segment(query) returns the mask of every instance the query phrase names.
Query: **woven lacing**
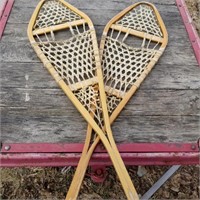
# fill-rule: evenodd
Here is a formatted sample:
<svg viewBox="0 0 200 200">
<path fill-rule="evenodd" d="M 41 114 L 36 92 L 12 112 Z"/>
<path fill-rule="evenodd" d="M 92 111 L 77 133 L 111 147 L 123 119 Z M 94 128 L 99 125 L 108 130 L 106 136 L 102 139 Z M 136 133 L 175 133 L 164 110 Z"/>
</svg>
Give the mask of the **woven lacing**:
<svg viewBox="0 0 200 200">
<path fill-rule="evenodd" d="M 103 127 L 102 115 L 102 111 L 99 97 L 99 93 L 95 86 L 89 86 L 84 84 L 83 82 L 96 76 L 95 72 L 96 72 L 95 58 L 94 53 L 91 32 L 91 30 L 82 33 L 74 36 L 68 40 L 62 41 L 57 41 L 41 42 L 43 41 L 38 42 L 38 45 L 48 60 L 60 76 L 73 91 L 73 92 L 78 99 L 90 113 L 92 113 L 97 123 L 102 127 Z M 82 83 L 82 88 L 78 90 L 73 90 L 73 84 L 77 83 Z"/>
<path fill-rule="evenodd" d="M 130 88 L 136 81 L 149 63 L 151 59 L 154 55 L 156 52 L 155 50 L 142 48 L 133 48 L 121 42 L 110 37 L 107 37 L 105 43 L 102 61 L 105 85 L 113 88 L 118 90 L 122 92 L 127 92 Z"/>
<path fill-rule="evenodd" d="M 124 17 L 115 23 L 124 27 L 132 28 L 132 29 L 147 33 L 157 36 L 162 37 L 163 35 L 159 25 L 156 17 L 154 13 L 154 11 L 151 7 L 147 5 L 141 4 L 133 9 L 124 16 L 122 16 Z"/>
<path fill-rule="evenodd" d="M 69 9 L 65 6 L 61 5 L 63 4 L 61 3 L 56 0 L 46 0 L 43 5 L 37 17 L 37 19 L 34 26 L 34 29 L 45 28 L 53 25 L 57 25 L 66 22 L 70 22 L 81 19 L 81 17 L 70 9 Z"/>
<path fill-rule="evenodd" d="M 163 35 L 153 9 L 149 5 L 141 4 L 134 8 L 114 24 L 119 25 L 128 28 L 128 32 L 124 35 L 122 41 L 120 41 L 120 35 L 122 35 L 121 31 L 112 30 L 109 36 L 104 37 L 105 42 L 103 51 L 102 59 L 102 63 L 104 79 L 105 86 L 108 88 L 107 93 L 107 103 L 110 116 L 121 101 L 123 97 L 141 76 L 151 61 L 154 60 L 155 54 L 160 55 L 160 51 L 155 48 L 159 47 L 159 42 L 152 42 L 151 39 L 141 39 L 141 45 L 135 46 L 130 46 L 125 43 L 125 41 L 128 38 L 130 29 L 132 29 L 147 33 L 153 36 L 157 36 L 161 38 Z M 114 92 L 118 91 L 118 97 L 115 96 Z M 113 35 L 117 32 L 116 37 Z"/>
<path fill-rule="evenodd" d="M 79 82 L 92 78 L 95 76 L 95 61 L 93 48 L 91 35 L 91 31 L 87 31 L 85 32 L 75 36 L 68 40 L 62 41 L 38 42 L 39 46 L 49 61 L 54 67 L 60 76 L 60 77 L 66 81 L 67 85 L 72 85 Z"/>
</svg>

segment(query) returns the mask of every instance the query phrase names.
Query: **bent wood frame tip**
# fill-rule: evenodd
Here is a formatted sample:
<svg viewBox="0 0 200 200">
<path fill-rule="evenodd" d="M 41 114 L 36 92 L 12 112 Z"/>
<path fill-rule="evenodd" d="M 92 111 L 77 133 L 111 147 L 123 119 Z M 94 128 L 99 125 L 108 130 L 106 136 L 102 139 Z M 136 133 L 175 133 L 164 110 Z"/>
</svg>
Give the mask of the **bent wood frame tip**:
<svg viewBox="0 0 200 200">
<path fill-rule="evenodd" d="M 168 35 L 166 27 L 160 14 L 155 6 L 151 3 L 144 1 L 140 2 L 139 2 L 132 5 L 126 8 L 115 16 L 109 21 L 105 27 L 103 32 L 103 36 L 106 36 L 108 31 L 111 27 L 112 23 L 113 24 L 120 19 L 126 14 L 133 9 L 138 6 L 142 4 L 144 4 L 150 6 L 153 10 L 156 15 L 158 21 L 162 32 L 163 34 L 163 40 L 161 40 L 161 42 L 164 48 L 165 46 L 166 48 L 168 41 Z M 140 35 L 135 35 L 138 36 Z"/>
<path fill-rule="evenodd" d="M 38 15 L 41 8 L 45 2 L 45 0 L 41 0 L 36 7 L 32 15 L 28 25 L 27 33 L 30 41 L 32 41 L 33 37 L 33 35 L 37 33 L 37 31 L 40 35 L 42 31 L 38 30 L 33 31 L 33 27 L 36 19 Z M 75 7 L 63 0 L 56 0 L 61 3 L 77 14 L 81 16 L 87 23 L 90 28 L 90 29 L 94 28 L 93 24 L 91 20 L 86 14 L 79 10 Z M 68 28 L 68 24 L 70 23 L 66 23 L 59 25 L 51 26 L 51 30 L 54 30 L 55 27 L 55 30 L 62 30 L 64 28 Z M 78 24 L 85 23 L 81 20 L 77 20 L 78 22 Z M 46 28 L 47 30 L 49 27 Z M 45 27 L 44 29 L 45 31 Z"/>
</svg>

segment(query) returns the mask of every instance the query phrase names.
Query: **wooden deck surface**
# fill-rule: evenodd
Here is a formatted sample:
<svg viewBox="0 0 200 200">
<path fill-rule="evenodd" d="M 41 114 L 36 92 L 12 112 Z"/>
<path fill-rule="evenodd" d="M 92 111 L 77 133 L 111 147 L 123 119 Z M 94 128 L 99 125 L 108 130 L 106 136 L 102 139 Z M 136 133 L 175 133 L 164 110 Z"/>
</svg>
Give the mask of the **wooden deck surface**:
<svg viewBox="0 0 200 200">
<path fill-rule="evenodd" d="M 1 140 L 4 142 L 64 142 L 71 143 L 84 141 L 87 125 L 81 116 L 54 81 L 35 54 L 29 43 L 26 32 L 29 20 L 39 0 L 15 0 L 13 8 L 2 39 L 0 43 L 1 95 Z M 117 142 L 185 142 L 196 141 L 199 136 L 200 128 L 200 69 L 197 65 L 189 40 L 174 0 L 152 0 L 160 12 L 166 25 L 169 36 L 169 44 L 163 56 L 132 99 L 117 119 L 113 126 L 113 132 Z M 104 27 L 109 20 L 123 9 L 138 1 L 100 0 L 69 0 L 68 2 L 72 4 L 89 15 L 95 26 L 99 40 Z"/>
</svg>

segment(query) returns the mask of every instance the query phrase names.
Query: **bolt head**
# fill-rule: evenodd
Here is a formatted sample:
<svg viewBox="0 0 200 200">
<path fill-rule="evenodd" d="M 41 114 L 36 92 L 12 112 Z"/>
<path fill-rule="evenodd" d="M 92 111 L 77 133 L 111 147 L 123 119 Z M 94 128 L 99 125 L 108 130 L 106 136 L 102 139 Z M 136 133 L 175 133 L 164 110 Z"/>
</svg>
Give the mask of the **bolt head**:
<svg viewBox="0 0 200 200">
<path fill-rule="evenodd" d="M 11 147 L 8 145 L 7 145 L 4 147 L 6 151 L 10 150 Z"/>
<path fill-rule="evenodd" d="M 191 147 L 192 150 L 195 150 L 196 148 L 197 147 L 193 144 Z"/>
<path fill-rule="evenodd" d="M 103 171 L 101 169 L 97 169 L 96 172 L 97 175 L 102 175 Z"/>
</svg>

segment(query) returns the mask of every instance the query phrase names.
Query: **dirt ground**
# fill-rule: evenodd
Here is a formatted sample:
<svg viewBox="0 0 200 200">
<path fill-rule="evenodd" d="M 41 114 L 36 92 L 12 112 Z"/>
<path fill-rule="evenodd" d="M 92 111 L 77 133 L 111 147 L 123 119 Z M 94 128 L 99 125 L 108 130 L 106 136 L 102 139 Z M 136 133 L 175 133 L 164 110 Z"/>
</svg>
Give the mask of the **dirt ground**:
<svg viewBox="0 0 200 200">
<path fill-rule="evenodd" d="M 195 25 L 199 35 L 200 37 L 200 0 L 186 0 L 186 3 L 189 11 L 193 20 L 194 24 Z"/>
<path fill-rule="evenodd" d="M 75 170 L 72 166 L 69 171 L 62 172 L 62 168 L 15 168 L 7 169 L 9 168 L 0 169 L 1 180 L 0 185 L 0 199 L 21 199 L 19 200 L 28 199 L 64 199 L 68 188 L 71 182 Z M 183 166 L 154 194 L 153 199 L 200 199 L 200 193 L 199 166 Z M 88 171 L 86 176 L 83 182 L 79 197 L 79 199 L 125 199 L 125 197 L 118 179 L 113 168 L 108 168 L 108 174 L 106 180 L 102 183 L 94 183 L 89 176 L 90 172 Z M 146 171 L 145 175 L 140 178 L 137 174 L 138 167 L 129 167 L 128 170 L 131 177 L 134 182 L 136 189 L 140 195 L 143 195 L 159 178 L 170 166 L 161 167 L 159 166 L 151 166 L 149 167 L 145 167 Z M 200 36 L 200 0 L 186 0 L 187 5 L 199 34 Z"/>
<path fill-rule="evenodd" d="M 0 199 L 64 199 L 68 188 L 71 182 L 75 169 L 73 168 L 62 173 L 62 168 L 16 168 L 14 169 L 1 169 Z M 154 194 L 153 199 L 199 199 L 200 188 L 199 183 L 199 166 L 182 166 L 163 186 Z M 81 188 L 79 199 L 125 199 L 125 196 L 122 190 L 121 185 L 113 169 L 108 167 L 108 174 L 106 180 L 102 183 L 94 183 L 91 179 L 88 171 Z M 128 170 L 131 177 L 134 182 L 138 194 L 143 195 L 160 177 L 170 166 L 157 167 L 159 166 L 152 166 L 150 167 L 145 167 L 146 171 L 145 175 L 140 178 L 137 174 L 138 167 L 129 167 Z"/>
</svg>

